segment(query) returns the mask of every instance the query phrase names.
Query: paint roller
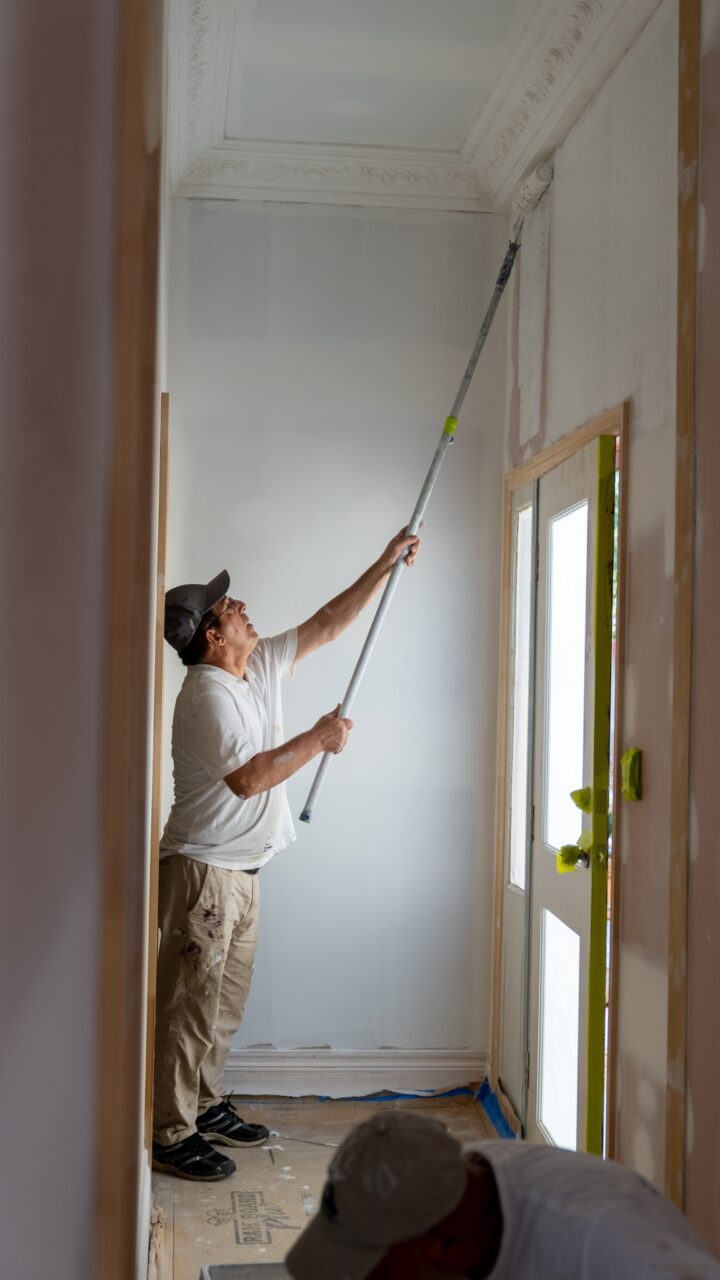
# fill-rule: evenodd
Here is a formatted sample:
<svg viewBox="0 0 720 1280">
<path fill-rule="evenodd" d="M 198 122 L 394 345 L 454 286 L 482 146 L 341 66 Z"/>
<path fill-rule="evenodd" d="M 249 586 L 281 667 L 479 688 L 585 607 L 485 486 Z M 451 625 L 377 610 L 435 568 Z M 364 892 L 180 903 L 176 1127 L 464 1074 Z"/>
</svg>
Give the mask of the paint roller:
<svg viewBox="0 0 720 1280">
<path fill-rule="evenodd" d="M 553 174 L 552 165 L 545 163 L 538 166 L 525 180 L 512 204 L 515 215 L 509 244 L 497 278 L 492 296 L 450 412 L 445 421 L 437 448 L 407 528 L 408 536 L 417 533 L 448 447 L 454 441 L 460 412 L 499 303 L 509 279 L 520 244 L 524 220 L 530 214 L 549 187 Z M 338 713 L 339 717 L 349 716 L 356 695 L 402 573 L 404 556 L 394 566 L 384 590 Z M 300 818 L 302 822 L 310 823 L 333 753 L 325 753 L 322 757 Z"/>
</svg>

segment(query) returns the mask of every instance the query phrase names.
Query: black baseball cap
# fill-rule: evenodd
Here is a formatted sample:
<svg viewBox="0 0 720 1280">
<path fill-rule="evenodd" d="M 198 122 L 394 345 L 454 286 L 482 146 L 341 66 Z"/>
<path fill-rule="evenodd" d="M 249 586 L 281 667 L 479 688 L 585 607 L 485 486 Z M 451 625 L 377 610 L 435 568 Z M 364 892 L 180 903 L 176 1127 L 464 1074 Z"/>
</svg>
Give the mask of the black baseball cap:
<svg viewBox="0 0 720 1280">
<path fill-rule="evenodd" d="M 206 585 L 198 584 L 186 584 L 173 588 L 166 593 L 165 602 L 164 635 L 169 644 L 179 652 L 185 648 L 193 638 L 204 615 L 228 593 L 230 580 L 227 570 L 223 570 Z"/>
</svg>

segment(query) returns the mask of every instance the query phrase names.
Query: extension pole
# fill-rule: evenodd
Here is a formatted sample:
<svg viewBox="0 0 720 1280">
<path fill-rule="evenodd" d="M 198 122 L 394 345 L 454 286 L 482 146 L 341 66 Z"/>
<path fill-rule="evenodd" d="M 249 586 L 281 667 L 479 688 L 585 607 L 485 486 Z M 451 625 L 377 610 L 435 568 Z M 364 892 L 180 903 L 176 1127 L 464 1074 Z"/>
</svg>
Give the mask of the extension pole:
<svg viewBox="0 0 720 1280">
<path fill-rule="evenodd" d="M 511 239 L 495 284 L 493 294 L 450 412 L 445 422 L 435 453 L 407 528 L 407 537 L 417 533 L 448 447 L 453 442 L 460 411 L 470 386 L 477 363 L 508 280 L 519 248 L 524 217 L 537 202 L 549 184 L 553 173 L 549 166 L 541 166 L 530 178 L 523 188 L 514 206 L 518 216 L 512 230 Z M 368 664 L 403 570 L 405 557 L 401 557 L 394 566 L 384 590 L 337 716 L 343 718 L 349 715 L 358 689 Z M 327 751 L 322 757 L 300 818 L 304 822 L 310 822 L 333 753 Z"/>
</svg>

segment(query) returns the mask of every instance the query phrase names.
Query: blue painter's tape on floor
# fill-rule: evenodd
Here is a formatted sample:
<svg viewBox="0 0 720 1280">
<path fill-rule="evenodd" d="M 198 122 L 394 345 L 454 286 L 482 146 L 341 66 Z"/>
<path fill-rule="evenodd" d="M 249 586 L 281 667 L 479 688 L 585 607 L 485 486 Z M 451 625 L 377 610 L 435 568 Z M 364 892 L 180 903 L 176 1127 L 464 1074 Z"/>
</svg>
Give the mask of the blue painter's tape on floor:
<svg viewBox="0 0 720 1280">
<path fill-rule="evenodd" d="M 328 1096 L 319 1097 L 319 1101 L 324 1102 L 340 1101 L 347 1102 L 385 1102 L 410 1101 L 431 1098 L 438 1101 L 463 1096 L 471 1097 L 481 1105 L 499 1138 L 514 1140 L 517 1136 L 503 1113 L 497 1096 L 486 1079 L 477 1092 L 467 1087 L 458 1087 L 439 1093 L 430 1090 L 407 1093 L 385 1092 L 372 1095 L 355 1096 L 339 1099 L 334 1099 Z"/>
<path fill-rule="evenodd" d="M 466 1096 L 470 1097 L 477 1096 L 469 1087 L 458 1087 L 438 1094 L 432 1089 L 404 1093 L 387 1091 L 376 1094 L 335 1098 L 328 1096 L 320 1096 L 317 1101 L 326 1102 L 338 1101 L 347 1102 L 392 1102 L 408 1100 L 427 1099 L 438 1100 L 461 1096 Z"/>
<path fill-rule="evenodd" d="M 475 1095 L 476 1100 L 480 1103 L 496 1131 L 501 1138 L 514 1140 L 516 1136 L 514 1132 L 503 1113 L 496 1095 L 490 1086 L 489 1081 L 485 1080 Z"/>
</svg>

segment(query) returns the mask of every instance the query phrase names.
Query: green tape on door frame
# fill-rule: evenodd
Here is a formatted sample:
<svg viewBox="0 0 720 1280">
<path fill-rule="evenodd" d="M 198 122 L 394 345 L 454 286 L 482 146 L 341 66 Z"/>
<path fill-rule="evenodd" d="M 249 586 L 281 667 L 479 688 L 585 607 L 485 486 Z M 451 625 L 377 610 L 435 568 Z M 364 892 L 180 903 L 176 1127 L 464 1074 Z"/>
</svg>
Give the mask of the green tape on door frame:
<svg viewBox="0 0 720 1280">
<path fill-rule="evenodd" d="M 615 483 L 615 436 L 600 436 L 598 440 L 598 466 L 593 610 L 594 695 L 593 733 L 592 843 L 590 859 L 591 890 L 588 1001 L 588 1029 L 586 1151 L 601 1155 L 603 1150 L 603 1118 L 604 1104 L 606 973 L 608 818 L 612 655 L 612 587 L 613 579 Z"/>
</svg>

